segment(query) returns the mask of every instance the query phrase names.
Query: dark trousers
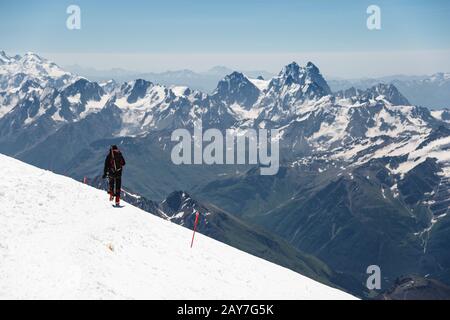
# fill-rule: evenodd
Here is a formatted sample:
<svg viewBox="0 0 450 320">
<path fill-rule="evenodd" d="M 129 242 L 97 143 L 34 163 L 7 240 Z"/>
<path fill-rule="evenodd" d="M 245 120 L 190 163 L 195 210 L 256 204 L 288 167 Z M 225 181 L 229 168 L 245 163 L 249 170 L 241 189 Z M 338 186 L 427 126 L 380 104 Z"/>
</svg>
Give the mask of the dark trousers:
<svg viewBox="0 0 450 320">
<path fill-rule="evenodd" d="M 110 176 L 109 179 L 109 191 L 111 195 L 116 196 L 120 196 L 121 190 L 121 176 Z"/>
</svg>

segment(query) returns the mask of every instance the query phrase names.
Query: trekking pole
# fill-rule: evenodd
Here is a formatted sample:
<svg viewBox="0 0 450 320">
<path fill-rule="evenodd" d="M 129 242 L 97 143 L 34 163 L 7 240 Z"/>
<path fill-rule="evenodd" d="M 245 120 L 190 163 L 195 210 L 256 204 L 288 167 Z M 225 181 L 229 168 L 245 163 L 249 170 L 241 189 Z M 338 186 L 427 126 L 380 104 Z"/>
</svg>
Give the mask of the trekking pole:
<svg viewBox="0 0 450 320">
<path fill-rule="evenodd" d="M 199 217 L 199 213 L 197 210 L 196 215 L 194 226 L 193 236 L 192 237 L 191 248 L 193 247 L 194 239 L 196 231 L 196 230 L 198 223 Z"/>
</svg>

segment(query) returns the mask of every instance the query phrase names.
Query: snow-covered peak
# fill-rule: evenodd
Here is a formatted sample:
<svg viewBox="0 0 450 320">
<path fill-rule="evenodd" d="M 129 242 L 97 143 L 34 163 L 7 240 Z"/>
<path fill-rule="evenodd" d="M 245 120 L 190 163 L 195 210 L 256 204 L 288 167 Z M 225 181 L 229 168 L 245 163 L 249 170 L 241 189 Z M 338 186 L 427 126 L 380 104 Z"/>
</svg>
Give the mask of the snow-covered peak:
<svg viewBox="0 0 450 320">
<path fill-rule="evenodd" d="M 7 64 L 11 62 L 11 57 L 8 56 L 4 51 L 0 51 L 0 65 L 5 64 Z"/>
<path fill-rule="evenodd" d="M 194 247 L 190 248 L 192 231 L 152 215 L 126 203 L 124 208 L 118 209 L 112 207 L 105 192 L 93 188 L 66 177 L 36 168 L 0 154 L 4 177 L 0 181 L 0 199 L 2 206 L 0 217 L 0 254 L 2 258 L 0 266 L 0 299 L 248 299 L 355 299 L 353 296 L 322 284 L 287 269 L 250 255 L 200 234 L 196 235 Z"/>
<path fill-rule="evenodd" d="M 14 78 L 18 79 L 19 75 L 23 79 L 30 79 L 36 81 L 42 86 L 50 85 L 54 87 L 61 87 L 77 79 L 77 77 L 62 69 L 54 63 L 34 53 L 29 52 L 20 57 L 21 56 L 12 57 L 8 56 L 3 52 L 0 58 L 4 63 L 0 63 L 0 87 L 3 89 L 15 89 L 21 85 L 16 81 L 11 88 L 11 83 L 6 84 L 10 79 Z"/>
<path fill-rule="evenodd" d="M 381 83 L 365 91 L 361 96 L 367 99 L 384 99 L 394 105 L 411 105 L 409 102 L 399 91 L 393 84 L 385 84 Z"/>
<path fill-rule="evenodd" d="M 15 69 L 12 69 L 16 72 L 22 72 L 28 75 L 33 76 L 37 78 L 48 77 L 55 78 L 59 78 L 66 75 L 70 75 L 70 73 L 65 71 L 58 66 L 54 63 L 44 58 L 42 58 L 38 55 L 31 52 L 27 52 L 21 59 L 16 62 Z"/>
<path fill-rule="evenodd" d="M 292 102 L 293 99 L 299 101 L 312 100 L 319 99 L 324 96 L 331 94 L 331 91 L 327 83 L 316 66 L 310 62 L 304 67 L 299 66 L 296 62 L 294 62 L 284 67 L 278 76 L 272 79 L 269 85 L 269 91 L 272 91 L 272 94 L 280 94 L 283 99 L 286 99 Z"/>
<path fill-rule="evenodd" d="M 225 92 L 226 93 L 236 88 L 237 87 L 242 86 L 249 82 L 248 78 L 242 73 L 240 72 L 235 71 L 230 74 L 225 76 L 224 79 L 220 80 L 215 92 L 220 94 Z"/>
<path fill-rule="evenodd" d="M 258 98 L 261 92 L 245 75 L 239 72 L 233 72 L 220 81 L 213 95 L 217 99 L 229 105 L 237 104 L 242 106 L 246 109 L 251 108 Z"/>
<path fill-rule="evenodd" d="M 92 100 L 99 101 L 105 93 L 101 86 L 95 82 L 91 82 L 85 78 L 81 78 L 65 87 L 63 91 L 66 96 L 75 96 L 79 94 L 81 101 L 85 101 Z"/>
<path fill-rule="evenodd" d="M 290 77 L 294 79 L 298 79 L 299 77 L 300 71 L 300 67 L 297 62 L 293 62 L 283 67 L 283 68 L 279 74 L 279 77 L 282 78 L 286 78 Z"/>
<path fill-rule="evenodd" d="M 328 85 L 318 69 L 318 67 L 311 62 L 308 62 L 305 67 L 299 66 L 296 62 L 292 62 L 292 63 L 284 67 L 277 78 L 275 79 L 274 84 L 276 83 L 279 85 L 288 85 L 297 84 L 301 86 L 315 84 L 322 92 L 319 93 L 322 95 L 326 95 L 332 93 Z"/>
<path fill-rule="evenodd" d="M 42 58 L 37 54 L 33 52 L 27 52 L 21 57 L 20 61 L 22 64 L 31 63 L 43 63 L 49 61 L 46 59 Z"/>
<path fill-rule="evenodd" d="M 395 85 L 389 84 L 380 83 L 365 90 L 357 89 L 353 87 L 346 90 L 339 91 L 334 94 L 337 98 L 342 99 L 351 99 L 353 103 L 357 102 L 362 103 L 372 101 L 384 101 L 390 104 L 400 106 L 406 106 L 411 105 L 409 101 L 402 95 Z"/>
<path fill-rule="evenodd" d="M 127 102 L 131 104 L 136 102 L 140 99 L 144 98 L 147 94 L 148 93 L 148 89 L 152 87 L 153 85 L 152 83 L 143 79 L 138 79 L 124 84 L 121 89 L 123 95 L 127 96 Z"/>
<path fill-rule="evenodd" d="M 313 62 L 309 61 L 308 61 L 305 68 L 307 68 L 305 69 L 312 73 L 316 73 L 316 74 L 320 73 L 319 69 L 318 68 Z"/>
<path fill-rule="evenodd" d="M 305 67 L 301 67 L 297 62 L 292 62 L 284 67 L 279 74 L 280 79 L 281 78 L 286 78 L 291 77 L 293 80 L 298 81 L 306 74 L 312 77 L 320 75 L 320 72 L 317 66 L 311 62 L 308 62 Z"/>
<path fill-rule="evenodd" d="M 305 67 L 299 66 L 295 61 L 283 68 L 279 75 L 271 79 L 268 84 L 257 104 L 261 112 L 258 112 L 258 117 L 262 117 L 266 120 L 279 123 L 286 121 L 291 117 L 298 114 L 305 105 L 312 105 L 323 98 L 331 95 L 331 90 L 317 67 L 311 61 Z"/>
<path fill-rule="evenodd" d="M 22 58 L 20 55 L 10 56 L 4 51 L 2 51 L 4 50 L 0 51 L 0 65 L 5 64 L 7 64 L 18 61 L 19 60 Z"/>
<path fill-rule="evenodd" d="M 106 81 L 99 83 L 100 87 L 107 93 L 112 93 L 116 90 L 117 90 L 119 86 L 117 82 L 114 80 L 109 80 L 107 81 Z"/>
</svg>

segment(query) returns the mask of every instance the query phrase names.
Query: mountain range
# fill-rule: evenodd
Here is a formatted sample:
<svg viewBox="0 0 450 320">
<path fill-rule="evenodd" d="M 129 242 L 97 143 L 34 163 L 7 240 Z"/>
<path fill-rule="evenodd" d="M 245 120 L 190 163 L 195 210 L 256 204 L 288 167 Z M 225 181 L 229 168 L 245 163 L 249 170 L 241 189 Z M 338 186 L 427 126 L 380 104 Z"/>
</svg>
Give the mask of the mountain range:
<svg viewBox="0 0 450 320">
<path fill-rule="evenodd" d="M 97 83 L 70 73 L 34 53 L 11 57 L 3 53 L 0 68 L 0 152 L 46 169 L 78 179 L 99 176 L 106 152 L 111 144 L 118 144 L 127 160 L 124 182 L 126 188 L 141 197 L 152 200 L 151 205 L 162 210 L 161 218 L 190 227 L 194 207 L 206 214 L 213 211 L 210 230 L 205 226 L 202 231 L 222 241 L 239 247 L 301 272 L 294 264 L 311 256 L 326 270 L 332 270 L 326 280 L 361 297 L 372 297 L 378 294 L 365 289 L 366 270 L 369 265 L 380 265 L 384 289 L 392 287 L 398 277 L 413 274 L 425 276 L 450 284 L 450 254 L 447 250 L 450 232 L 450 113 L 449 109 L 433 110 L 415 105 L 393 84 L 376 84 L 368 88 L 348 88 L 334 92 L 317 67 L 311 61 L 303 67 L 294 62 L 287 65 L 271 79 L 253 78 L 239 72 L 232 72 L 221 79 L 211 95 L 183 86 L 166 86 L 141 79 L 119 84 L 113 81 Z M 179 128 L 191 130 L 200 119 L 204 128 L 231 129 L 237 132 L 250 128 L 279 129 L 280 169 L 275 176 L 261 176 L 257 165 L 175 166 L 170 159 L 172 131 Z M 267 242 L 282 243 L 287 257 L 298 254 L 299 259 L 282 259 Z M 187 211 L 179 210 L 186 197 L 197 200 Z M 268 248 L 265 257 L 261 250 L 264 245 Z"/>
<path fill-rule="evenodd" d="M 398 88 L 414 105 L 419 105 L 433 109 L 450 108 L 449 104 L 450 98 L 450 73 L 440 72 L 426 76 L 411 76 L 397 75 L 386 77 L 376 78 L 333 80 L 329 80 L 330 86 L 334 91 L 338 91 L 347 89 L 351 87 L 364 90 L 369 88 L 379 83 L 392 84 Z"/>
<path fill-rule="evenodd" d="M 415 105 L 420 105 L 432 109 L 450 108 L 450 73 L 440 72 L 430 75 L 424 75 L 420 76 L 410 75 L 396 75 L 372 78 L 358 78 L 350 79 L 332 78 L 327 81 L 332 91 L 336 92 L 353 87 L 357 89 L 364 90 L 368 89 L 380 83 L 389 84 L 394 84 L 410 102 Z M 65 66 L 65 70 L 82 76 L 97 82 L 106 82 L 112 79 L 116 82 L 127 82 L 136 79 L 144 79 L 167 86 L 184 86 L 207 93 L 212 93 L 216 87 L 217 83 L 227 75 L 232 73 L 234 70 L 221 66 L 217 66 L 203 72 L 197 72 L 187 69 L 162 72 L 139 72 L 116 68 L 108 70 L 99 70 L 92 68 L 85 68 L 77 65 Z M 270 79 L 275 75 L 270 72 L 261 70 L 259 71 L 243 71 L 244 75 L 254 78 Z"/>
<path fill-rule="evenodd" d="M 216 66 L 202 72 L 198 72 L 188 69 L 167 71 L 163 72 L 140 72 L 117 68 L 106 70 L 98 70 L 94 68 L 88 68 L 77 65 L 68 65 L 64 69 L 74 74 L 77 74 L 97 82 L 104 82 L 112 79 L 116 82 L 127 82 L 136 79 L 144 79 L 167 86 L 185 86 L 208 93 L 213 91 L 218 81 L 234 71 L 232 69 L 222 66 Z M 260 77 L 267 78 L 271 78 L 273 74 L 263 70 L 255 70 L 253 71 L 245 71 L 245 74 L 255 78 Z"/>
</svg>

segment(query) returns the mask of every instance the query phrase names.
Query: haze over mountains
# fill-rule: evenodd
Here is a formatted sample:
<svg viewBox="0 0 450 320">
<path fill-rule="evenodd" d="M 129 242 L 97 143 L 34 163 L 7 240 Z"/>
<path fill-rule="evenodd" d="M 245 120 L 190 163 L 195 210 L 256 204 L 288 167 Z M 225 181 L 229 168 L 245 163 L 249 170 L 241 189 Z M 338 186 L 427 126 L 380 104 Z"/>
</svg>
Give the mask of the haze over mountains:
<svg viewBox="0 0 450 320">
<path fill-rule="evenodd" d="M 394 84 L 414 105 L 419 105 L 433 109 L 450 108 L 449 102 L 450 100 L 450 73 L 442 72 L 427 76 L 411 76 L 397 75 L 373 79 L 369 78 L 363 79 L 339 80 L 334 80 L 330 81 L 330 85 L 335 91 L 342 90 L 352 87 L 363 90 L 378 83 Z"/>
<path fill-rule="evenodd" d="M 394 75 L 374 78 L 338 79 L 332 78 L 327 82 L 333 92 L 347 89 L 353 87 L 364 90 L 374 86 L 379 83 L 394 84 L 413 104 L 435 109 L 450 108 L 449 102 L 450 98 L 450 73 L 441 72 L 431 75 Z M 152 72 L 140 72 L 121 69 L 99 70 L 92 68 L 84 68 L 78 65 L 71 65 L 64 69 L 87 78 L 93 81 L 102 82 L 113 79 L 118 82 L 125 82 L 140 78 L 167 86 L 185 86 L 208 93 L 212 93 L 216 87 L 218 81 L 234 71 L 230 68 L 219 66 L 214 67 L 204 72 L 196 72 L 188 69 L 182 70 L 176 70 L 156 73 Z M 275 75 L 270 72 L 261 70 L 259 71 L 241 71 L 246 75 L 253 78 L 261 77 L 265 79 L 270 79 Z"/>
<path fill-rule="evenodd" d="M 85 68 L 78 65 L 65 66 L 67 70 L 75 74 L 81 75 L 93 81 L 101 82 L 113 79 L 118 82 L 125 82 L 137 79 L 144 79 L 167 86 L 185 86 L 208 93 L 212 92 L 220 79 L 233 72 L 232 69 L 222 66 L 217 66 L 203 72 L 198 72 L 187 69 L 162 72 L 139 72 L 122 69 L 98 70 L 94 68 Z M 274 75 L 269 72 L 261 70 L 262 71 L 246 71 L 245 74 L 255 78 L 259 77 L 270 78 Z"/>
<path fill-rule="evenodd" d="M 221 79 L 211 94 L 183 86 L 166 86 L 140 79 L 119 83 L 113 81 L 97 83 L 69 73 L 36 54 L 29 53 L 21 57 L 4 55 L 0 69 L 0 151 L 37 166 L 79 179 L 86 177 L 94 178 L 99 175 L 106 151 L 111 144 L 118 144 L 126 156 L 128 164 L 124 180 L 128 191 L 159 203 L 170 198 L 176 203 L 184 203 L 180 195 L 187 194 L 200 203 L 199 207 L 216 208 L 218 217 L 230 215 L 236 219 L 231 225 L 246 226 L 246 234 L 261 227 L 268 237 L 254 236 L 233 244 L 251 249 L 277 239 L 285 243 L 287 252 L 299 251 L 299 261 L 304 254 L 312 256 L 335 275 L 327 278 L 335 284 L 359 296 L 374 295 L 364 287 L 367 266 L 375 264 L 381 266 L 384 289 L 393 285 L 398 277 L 410 274 L 425 275 L 449 284 L 450 274 L 450 255 L 448 248 L 450 229 L 450 110 L 433 110 L 416 105 L 395 85 L 378 83 L 366 89 L 356 88 L 334 90 L 311 61 L 303 67 L 294 62 L 287 65 L 274 78 L 258 79 L 239 72 L 232 72 Z M 175 166 L 170 159 L 172 130 L 179 128 L 192 129 L 201 119 L 205 128 L 230 129 L 240 132 L 248 128 L 279 129 L 281 168 L 276 176 L 260 176 L 258 166 Z M 213 232 L 226 243 L 237 237 L 230 225 L 221 223 L 219 218 Z M 174 222 L 187 224 L 185 213 L 176 218 L 178 206 L 163 212 Z M 273 258 L 280 264 L 282 259 L 278 256 Z"/>
</svg>

